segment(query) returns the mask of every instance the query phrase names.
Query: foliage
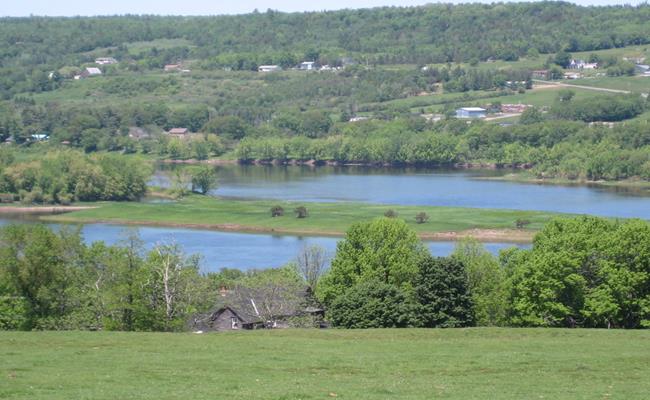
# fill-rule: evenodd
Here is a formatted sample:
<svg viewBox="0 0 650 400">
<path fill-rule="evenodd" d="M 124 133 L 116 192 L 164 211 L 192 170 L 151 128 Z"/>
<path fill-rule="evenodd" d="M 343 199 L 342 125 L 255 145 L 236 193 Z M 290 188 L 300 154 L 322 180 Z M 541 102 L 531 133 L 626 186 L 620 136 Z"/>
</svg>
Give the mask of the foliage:
<svg viewBox="0 0 650 400">
<path fill-rule="evenodd" d="M 191 180 L 192 186 L 192 191 L 194 192 L 198 191 L 202 194 L 206 194 L 211 191 L 217 189 L 217 177 L 213 167 L 209 166 L 204 166 L 199 168 L 198 168 L 193 171 Z"/>
<path fill-rule="evenodd" d="M 276 217 L 283 216 L 284 214 L 284 209 L 282 206 L 276 205 L 270 208 L 272 209 L 270 210 L 271 214 L 272 217 Z"/>
<path fill-rule="evenodd" d="M 294 209 L 294 213 L 295 213 L 297 218 L 301 219 L 303 218 L 307 218 L 309 214 L 307 208 L 304 206 L 299 206 Z"/>
<path fill-rule="evenodd" d="M 498 260 L 477 241 L 471 237 L 458 242 L 450 258 L 457 260 L 465 266 L 467 275 L 467 286 L 472 298 L 474 320 L 477 326 L 502 326 L 507 324 L 507 315 L 508 307 L 505 284 L 505 272 Z"/>
<path fill-rule="evenodd" d="M 389 209 L 384 213 L 384 217 L 389 218 L 396 218 L 398 217 L 398 213 L 394 210 L 393 209 Z"/>
<path fill-rule="evenodd" d="M 415 219 L 416 223 L 421 224 L 428 222 L 429 218 L 430 219 L 429 215 L 425 212 L 420 212 L 416 214 Z"/>
<path fill-rule="evenodd" d="M 415 313 L 415 304 L 396 286 L 377 279 L 370 279 L 359 283 L 349 288 L 332 302 L 328 314 L 333 326 L 355 329 L 382 328 L 403 328 L 415 325 L 416 318 Z"/>
<path fill-rule="evenodd" d="M 517 325 L 530 326 L 579 326 L 636 328 L 649 326 L 650 317 L 650 301 L 649 280 L 650 256 L 648 252 L 650 240 L 650 226 L 646 221 L 634 220 L 622 222 L 613 222 L 593 217 L 560 218 L 550 223 L 535 237 L 533 249 L 518 251 L 508 256 L 507 265 L 509 272 L 509 300 L 512 305 L 512 322 Z"/>
<path fill-rule="evenodd" d="M 415 295 L 419 304 L 417 317 L 421 326 L 426 327 L 456 327 L 471 326 L 474 321 L 472 299 L 469 291 L 468 278 L 464 265 L 456 258 L 435 258 L 428 256 L 420 262 L 418 274 L 414 281 Z"/>
<path fill-rule="evenodd" d="M 414 232 L 406 224 L 403 220 L 383 218 L 365 223 L 356 223 L 349 228 L 344 239 L 337 244 L 337 251 L 330 268 L 320 281 L 317 294 L 320 300 L 329 305 L 349 288 L 360 282 L 372 279 L 377 279 L 385 283 L 408 289 L 417 274 L 419 262 L 426 252 L 422 244 Z"/>
</svg>

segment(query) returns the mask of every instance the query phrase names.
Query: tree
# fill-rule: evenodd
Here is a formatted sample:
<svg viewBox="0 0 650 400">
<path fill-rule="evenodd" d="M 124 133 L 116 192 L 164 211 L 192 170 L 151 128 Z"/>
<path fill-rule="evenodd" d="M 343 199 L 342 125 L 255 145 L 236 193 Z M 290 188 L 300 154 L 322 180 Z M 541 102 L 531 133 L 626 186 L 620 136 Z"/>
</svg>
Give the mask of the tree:
<svg viewBox="0 0 650 400">
<path fill-rule="evenodd" d="M 519 118 L 519 122 L 524 125 L 529 125 L 539 123 L 544 121 L 544 116 L 540 110 L 536 107 L 530 107 L 525 109 Z"/>
<path fill-rule="evenodd" d="M 508 309 L 505 287 L 505 274 L 498 261 L 481 243 L 471 237 L 457 242 L 451 257 L 464 265 L 466 269 L 469 291 L 472 297 L 472 301 L 475 321 L 477 326 L 505 326 Z"/>
<path fill-rule="evenodd" d="M 384 214 L 384 217 L 389 218 L 396 218 L 398 217 L 398 213 L 392 209 L 388 209 Z"/>
<path fill-rule="evenodd" d="M 296 216 L 296 217 L 300 219 L 309 217 L 308 216 L 308 211 L 306 207 L 302 206 L 299 206 L 294 209 Z"/>
<path fill-rule="evenodd" d="M 270 209 L 271 215 L 272 217 L 276 217 L 283 216 L 284 214 L 284 208 L 281 206 L 278 205 L 271 207 L 271 211 Z"/>
<path fill-rule="evenodd" d="M 328 305 L 338 296 L 342 294 L 349 288 L 364 280 L 374 279 L 403 288 L 409 288 L 418 271 L 419 261 L 428 253 L 413 230 L 409 228 L 403 220 L 382 218 L 370 222 L 353 224 L 348 230 L 345 239 L 338 243 L 336 254 L 328 271 L 322 278 L 317 292 L 319 299 Z"/>
<path fill-rule="evenodd" d="M 333 301 L 329 309 L 328 314 L 330 320 L 334 326 L 355 329 L 384 328 L 402 328 L 416 325 L 415 310 L 416 306 L 410 298 L 401 291 L 397 286 L 383 282 L 377 279 L 372 279 L 367 281 L 363 281 L 349 288 L 340 296 Z"/>
<path fill-rule="evenodd" d="M 296 264 L 299 273 L 306 283 L 308 288 L 313 295 L 316 292 L 319 281 L 325 270 L 328 260 L 327 252 L 323 247 L 316 245 L 302 247 L 296 259 Z"/>
<path fill-rule="evenodd" d="M 418 274 L 415 280 L 415 294 L 419 304 L 418 311 L 418 319 L 423 327 L 454 327 L 471 326 L 474 320 L 471 295 L 469 291 L 468 278 L 464 266 L 459 260 L 452 258 L 440 258 L 426 257 L 420 262 Z"/>
<path fill-rule="evenodd" d="M 558 52 L 557 52 L 553 60 L 554 63 L 564 68 L 567 68 L 571 62 L 572 58 L 571 54 L 563 50 Z"/>
<path fill-rule="evenodd" d="M 420 212 L 416 214 L 415 219 L 417 224 L 422 224 L 428 222 L 429 218 L 429 215 L 425 212 Z"/>
<path fill-rule="evenodd" d="M 210 191 L 216 189 L 217 185 L 216 173 L 212 167 L 208 166 L 204 166 L 194 170 L 192 173 L 192 192 L 198 191 L 202 194 L 206 194 Z"/>
<path fill-rule="evenodd" d="M 249 124 L 241 118 L 236 116 L 223 116 L 210 119 L 202 129 L 207 132 L 214 133 L 229 139 L 241 139 L 248 135 L 252 128 Z"/>
</svg>

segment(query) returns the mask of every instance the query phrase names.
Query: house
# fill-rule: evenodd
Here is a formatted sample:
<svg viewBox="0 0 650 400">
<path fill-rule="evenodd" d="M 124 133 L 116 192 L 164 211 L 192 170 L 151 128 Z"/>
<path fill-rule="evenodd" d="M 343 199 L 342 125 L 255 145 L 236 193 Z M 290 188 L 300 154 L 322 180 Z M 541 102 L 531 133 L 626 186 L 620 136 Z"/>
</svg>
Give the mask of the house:
<svg viewBox="0 0 650 400">
<path fill-rule="evenodd" d="M 549 70 L 545 69 L 541 70 L 533 70 L 531 73 L 531 77 L 534 79 L 539 79 L 544 80 L 549 79 Z"/>
<path fill-rule="evenodd" d="M 568 67 L 568 69 L 597 69 L 598 67 L 598 63 L 588 63 L 583 60 L 578 60 L 572 59 Z"/>
<path fill-rule="evenodd" d="M 300 64 L 299 67 L 300 70 L 315 70 L 315 62 L 311 61 L 305 61 Z"/>
<path fill-rule="evenodd" d="M 106 65 L 117 64 L 118 62 L 115 58 L 109 57 L 100 57 L 102 58 L 98 58 L 95 60 L 95 64 L 102 65 Z"/>
<path fill-rule="evenodd" d="M 274 72 L 281 71 L 282 69 L 280 66 L 276 65 L 261 65 L 258 67 L 258 71 L 261 72 Z"/>
<path fill-rule="evenodd" d="M 168 131 L 168 134 L 172 135 L 176 135 L 183 136 L 189 133 L 189 130 L 186 128 L 173 128 Z"/>
<path fill-rule="evenodd" d="M 576 79 L 580 79 L 582 78 L 582 74 L 581 73 L 573 72 L 566 72 L 568 73 L 564 73 L 564 79 L 569 79 L 573 80 Z"/>
<path fill-rule="evenodd" d="M 33 141 L 45 141 L 49 139 L 49 136 L 46 134 L 33 134 L 32 133 L 31 138 Z"/>
<path fill-rule="evenodd" d="M 178 64 L 168 64 L 164 66 L 164 71 L 167 72 L 179 71 L 181 68 L 182 67 Z"/>
<path fill-rule="evenodd" d="M 138 140 L 149 138 L 150 136 L 149 132 L 142 128 L 138 127 L 129 127 L 129 129 L 128 136 L 133 139 Z"/>
<path fill-rule="evenodd" d="M 206 315 L 197 317 L 193 320 L 191 328 L 198 331 L 221 331 L 264 328 L 264 323 L 259 317 L 249 315 L 243 311 L 231 306 L 224 306 L 219 308 L 215 311 Z"/>
<path fill-rule="evenodd" d="M 478 107 L 463 107 L 456 110 L 456 118 L 486 118 L 486 109 Z"/>
<path fill-rule="evenodd" d="M 369 118 L 364 116 L 357 116 L 349 119 L 349 122 L 359 122 L 369 120 Z"/>
<path fill-rule="evenodd" d="M 93 76 L 98 76 L 102 75 L 102 71 L 98 68 L 94 67 L 90 67 L 83 69 L 85 70 L 81 72 L 80 76 L 81 78 L 85 78 Z"/>
</svg>

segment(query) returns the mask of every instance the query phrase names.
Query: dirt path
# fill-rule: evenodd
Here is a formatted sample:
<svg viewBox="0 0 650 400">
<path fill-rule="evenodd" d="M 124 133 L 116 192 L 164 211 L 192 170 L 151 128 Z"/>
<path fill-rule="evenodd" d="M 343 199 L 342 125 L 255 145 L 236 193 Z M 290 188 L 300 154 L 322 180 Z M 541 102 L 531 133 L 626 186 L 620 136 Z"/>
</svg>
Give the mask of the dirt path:
<svg viewBox="0 0 650 400">
<path fill-rule="evenodd" d="M 627 94 L 631 93 L 630 91 L 617 89 L 612 89 L 596 87 L 579 85 L 563 83 L 559 82 L 553 82 L 541 80 L 534 80 L 532 81 L 537 82 L 544 85 L 537 89 L 540 89 L 550 88 L 550 86 L 554 86 L 574 88 L 590 90 L 605 92 Z"/>
</svg>

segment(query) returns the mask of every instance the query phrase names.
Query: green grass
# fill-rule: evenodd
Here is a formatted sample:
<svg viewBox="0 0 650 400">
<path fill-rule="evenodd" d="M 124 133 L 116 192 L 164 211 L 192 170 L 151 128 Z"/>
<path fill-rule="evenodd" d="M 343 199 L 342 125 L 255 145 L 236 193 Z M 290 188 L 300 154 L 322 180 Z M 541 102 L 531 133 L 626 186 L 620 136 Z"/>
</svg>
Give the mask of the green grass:
<svg viewBox="0 0 650 400">
<path fill-rule="evenodd" d="M 621 90 L 625 90 L 637 93 L 646 93 L 650 92 L 650 77 L 638 76 L 623 76 L 621 77 L 601 77 L 580 79 L 571 81 L 570 83 L 579 85 Z"/>
<path fill-rule="evenodd" d="M 356 203 L 301 203 L 271 200 L 238 200 L 214 198 L 206 196 L 193 195 L 172 203 L 97 203 L 98 208 L 68 213 L 47 218 L 51 220 L 86 223 L 97 221 L 104 221 L 118 223 L 140 223 L 144 224 L 201 226 L 207 228 L 223 228 L 215 225 L 234 224 L 228 228 L 235 230 L 292 233 L 341 235 L 353 223 L 383 216 L 386 210 L 393 209 L 416 231 L 424 235 L 438 232 L 461 231 L 474 228 L 487 229 L 497 229 L 514 228 L 514 222 L 519 218 L 531 220 L 530 230 L 540 229 L 544 223 L 558 214 L 530 211 L 479 209 L 447 207 L 403 206 Z M 294 217 L 293 210 L 297 205 L 305 205 L 309 212 L 309 217 L 304 219 Z M 269 209 L 276 204 L 285 208 L 285 216 L 272 218 Z M 429 223 L 415 224 L 415 214 L 425 211 L 430 217 Z"/>
<path fill-rule="evenodd" d="M 475 328 L 471 329 L 423 329 L 347 331 L 339 330 L 280 330 L 196 335 L 192 334 L 82 332 L 0 332 L 0 399 L 94 399 L 269 399 L 273 400 L 322 399 L 503 399 L 647 399 L 650 392 L 650 331 Z"/>
</svg>

